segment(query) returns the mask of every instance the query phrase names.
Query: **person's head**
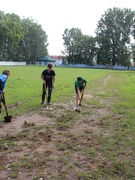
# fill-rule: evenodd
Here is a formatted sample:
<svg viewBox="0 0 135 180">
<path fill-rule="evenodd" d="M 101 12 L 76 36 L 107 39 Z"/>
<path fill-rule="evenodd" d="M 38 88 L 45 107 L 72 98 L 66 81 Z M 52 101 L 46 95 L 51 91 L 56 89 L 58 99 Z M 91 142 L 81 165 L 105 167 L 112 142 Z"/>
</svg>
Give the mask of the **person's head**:
<svg viewBox="0 0 135 180">
<path fill-rule="evenodd" d="M 48 70 L 51 71 L 52 69 L 52 67 L 53 65 L 49 63 L 47 66 Z"/>
<path fill-rule="evenodd" d="M 77 77 L 77 79 L 80 85 L 82 82 L 82 77 Z"/>
<path fill-rule="evenodd" d="M 5 70 L 1 73 L 6 75 L 9 76 L 10 76 L 10 71 L 9 70 Z"/>
</svg>

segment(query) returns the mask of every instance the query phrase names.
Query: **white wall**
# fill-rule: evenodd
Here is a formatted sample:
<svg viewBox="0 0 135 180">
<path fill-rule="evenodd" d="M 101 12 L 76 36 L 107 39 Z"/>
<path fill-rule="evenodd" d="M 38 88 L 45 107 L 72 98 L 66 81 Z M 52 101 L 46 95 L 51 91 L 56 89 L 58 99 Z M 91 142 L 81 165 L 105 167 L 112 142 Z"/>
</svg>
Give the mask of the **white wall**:
<svg viewBox="0 0 135 180">
<path fill-rule="evenodd" d="M 57 65 L 61 65 L 62 63 L 62 59 L 60 60 L 56 60 L 55 64 Z"/>
<path fill-rule="evenodd" d="M 6 66 L 4 65 L 26 65 L 26 62 L 9 62 L 5 61 L 7 62 L 1 61 L 0 62 L 0 67 L 2 65 Z"/>
</svg>

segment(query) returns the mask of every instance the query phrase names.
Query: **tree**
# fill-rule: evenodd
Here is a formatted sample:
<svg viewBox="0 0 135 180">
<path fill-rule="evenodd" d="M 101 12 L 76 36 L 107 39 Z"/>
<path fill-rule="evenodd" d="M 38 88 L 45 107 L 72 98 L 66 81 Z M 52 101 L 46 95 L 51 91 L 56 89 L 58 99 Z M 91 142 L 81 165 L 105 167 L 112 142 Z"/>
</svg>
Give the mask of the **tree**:
<svg viewBox="0 0 135 180">
<path fill-rule="evenodd" d="M 5 61 L 9 60 L 12 61 L 31 61 L 36 62 L 37 58 L 48 54 L 47 47 L 48 45 L 46 32 L 42 29 L 41 25 L 37 24 L 34 20 L 27 18 L 28 19 L 23 19 L 21 20 L 19 16 L 13 13 L 11 14 L 4 14 L 4 12 L 0 11 L 0 59 L 4 60 Z"/>
<path fill-rule="evenodd" d="M 86 35 L 83 35 L 82 42 L 82 48 L 81 53 L 82 51 L 81 55 L 83 60 L 84 65 L 85 64 L 93 65 L 94 63 L 94 61 L 96 53 L 96 39 L 94 37 Z"/>
<path fill-rule="evenodd" d="M 0 45 L 1 58 L 4 60 L 13 60 L 17 53 L 18 49 L 19 42 L 23 39 L 23 28 L 21 22 L 21 20 L 19 16 L 13 13 L 11 14 L 8 13 L 8 14 L 1 13 L 2 16 L 1 21 L 1 31 L 0 33 L 2 37 L 1 46 Z"/>
<path fill-rule="evenodd" d="M 135 68 L 135 44 L 132 44 L 132 54 L 131 55 L 133 60 L 134 66 Z"/>
<path fill-rule="evenodd" d="M 24 38 L 21 43 L 20 45 L 20 49 L 22 49 L 22 56 L 24 57 L 25 61 L 31 61 L 35 62 L 37 59 L 38 58 L 44 56 L 48 54 L 47 48 L 48 44 L 47 41 L 47 37 L 46 32 L 42 29 L 41 25 L 39 25 L 31 19 L 27 18 L 22 20 L 22 24 L 24 29 Z"/>
<path fill-rule="evenodd" d="M 2 58 L 3 54 L 3 50 L 5 42 L 6 36 L 5 29 L 6 31 L 6 26 L 5 21 L 6 23 L 6 14 L 5 16 L 4 12 L 0 11 L 0 58 Z"/>
<path fill-rule="evenodd" d="M 66 28 L 64 32 L 63 37 L 65 49 L 64 53 L 67 57 L 67 59 L 68 63 L 75 64 L 91 64 L 91 65 L 93 64 L 93 60 L 95 55 L 95 42 L 96 44 L 95 38 L 92 37 L 87 35 L 83 35 L 80 29 L 78 28 L 74 28 L 70 29 L 70 30 Z"/>
<path fill-rule="evenodd" d="M 73 28 L 69 30 L 67 27 L 64 32 L 63 37 L 65 49 L 65 51 L 64 51 L 68 58 L 67 61 L 72 64 L 73 63 L 77 63 L 77 62 L 80 57 L 80 49 L 81 45 L 82 33 L 80 29 L 78 28 Z"/>
<path fill-rule="evenodd" d="M 13 13 L 11 14 L 8 13 L 7 15 L 8 19 L 8 24 L 7 22 L 8 27 L 7 36 L 6 42 L 7 44 L 8 60 L 10 59 L 11 60 L 17 61 L 17 58 L 19 46 L 20 40 L 21 42 L 24 37 L 23 30 L 24 32 L 20 17 L 17 15 Z"/>
<path fill-rule="evenodd" d="M 128 9 L 112 8 L 114 9 L 108 9 L 106 13 L 105 11 L 105 14 L 101 16 L 101 18 L 98 23 L 96 31 L 97 38 L 97 42 L 99 47 L 98 50 L 97 61 L 98 65 L 99 63 L 106 64 L 110 64 L 115 65 L 116 63 L 120 65 L 125 64 L 126 64 L 127 59 L 131 58 L 130 57 L 130 53 L 127 53 L 129 48 L 131 38 L 130 40 L 130 38 L 133 28 L 133 24 L 134 20 L 135 12 Z M 126 54 L 125 55 L 125 56 L 122 55 Z"/>
</svg>

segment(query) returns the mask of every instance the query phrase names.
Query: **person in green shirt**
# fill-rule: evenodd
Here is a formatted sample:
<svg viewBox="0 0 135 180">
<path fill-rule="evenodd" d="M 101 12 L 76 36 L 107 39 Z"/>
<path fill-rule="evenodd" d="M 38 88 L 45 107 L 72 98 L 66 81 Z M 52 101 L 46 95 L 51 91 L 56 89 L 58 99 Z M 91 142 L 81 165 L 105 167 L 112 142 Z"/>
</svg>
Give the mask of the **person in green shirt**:
<svg viewBox="0 0 135 180">
<path fill-rule="evenodd" d="M 81 77 L 77 77 L 77 78 L 74 84 L 75 84 L 76 99 L 76 108 L 79 106 L 83 106 L 81 104 L 83 97 L 84 91 L 86 87 L 87 80 L 86 79 Z"/>
</svg>

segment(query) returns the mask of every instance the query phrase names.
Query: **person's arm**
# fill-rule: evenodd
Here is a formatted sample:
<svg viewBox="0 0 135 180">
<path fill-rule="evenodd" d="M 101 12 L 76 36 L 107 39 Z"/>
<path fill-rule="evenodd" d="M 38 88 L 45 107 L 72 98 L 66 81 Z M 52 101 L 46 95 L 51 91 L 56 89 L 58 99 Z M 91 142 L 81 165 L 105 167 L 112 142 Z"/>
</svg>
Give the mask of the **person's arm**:
<svg viewBox="0 0 135 180">
<path fill-rule="evenodd" d="M 84 85 L 83 91 L 83 93 L 86 87 L 86 82 Z"/>
<path fill-rule="evenodd" d="M 42 75 L 41 73 L 41 78 L 43 82 L 44 85 L 46 82 L 44 79 L 43 73 Z"/>
<path fill-rule="evenodd" d="M 81 95 L 80 90 L 81 89 L 77 88 L 78 100 L 82 99 L 81 98 Z"/>
<path fill-rule="evenodd" d="M 4 91 L 3 90 L 3 84 L 1 78 L 0 80 L 0 92 Z"/>
<path fill-rule="evenodd" d="M 55 87 L 56 76 L 53 76 L 53 87 Z"/>
<path fill-rule="evenodd" d="M 86 87 L 87 82 L 84 78 L 83 89 L 83 94 Z"/>
</svg>

